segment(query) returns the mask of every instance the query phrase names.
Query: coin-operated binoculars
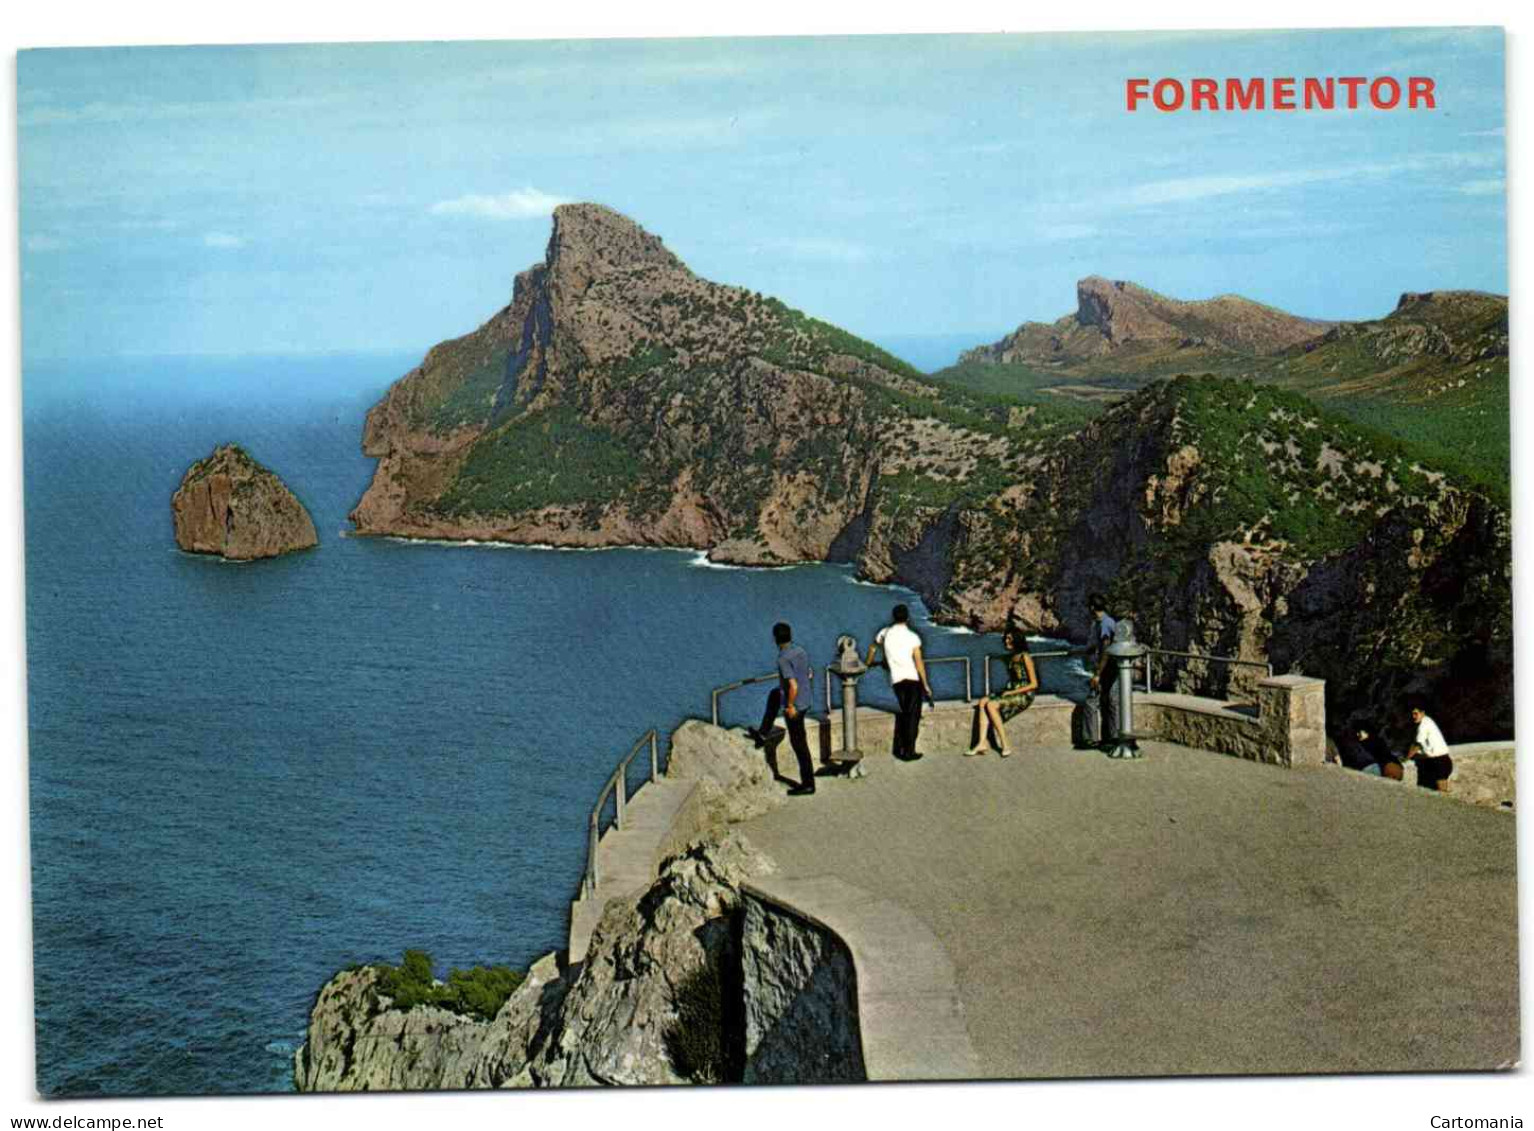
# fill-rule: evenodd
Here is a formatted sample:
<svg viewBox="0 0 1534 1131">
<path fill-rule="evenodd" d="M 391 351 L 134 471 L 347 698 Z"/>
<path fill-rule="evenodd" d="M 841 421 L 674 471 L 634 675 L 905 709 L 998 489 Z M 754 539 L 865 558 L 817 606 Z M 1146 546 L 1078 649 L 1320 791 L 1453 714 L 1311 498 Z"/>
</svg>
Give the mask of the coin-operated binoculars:
<svg viewBox="0 0 1534 1131">
<path fill-rule="evenodd" d="M 1141 757 L 1133 727 L 1133 699 L 1134 669 L 1151 649 L 1135 640 L 1132 621 L 1125 619 L 1118 622 L 1114 634 L 1114 640 L 1107 650 L 1107 654 L 1116 666 L 1116 678 L 1113 693 L 1117 700 L 1115 746 L 1108 752 L 1108 758 L 1131 759 Z"/>
<path fill-rule="evenodd" d="M 827 665 L 827 671 L 842 684 L 842 747 L 839 760 L 852 764 L 852 768 L 855 772 L 863 756 L 857 745 L 857 681 L 869 670 L 859 655 L 857 641 L 853 636 L 844 633 L 836 640 L 837 658 Z"/>
</svg>

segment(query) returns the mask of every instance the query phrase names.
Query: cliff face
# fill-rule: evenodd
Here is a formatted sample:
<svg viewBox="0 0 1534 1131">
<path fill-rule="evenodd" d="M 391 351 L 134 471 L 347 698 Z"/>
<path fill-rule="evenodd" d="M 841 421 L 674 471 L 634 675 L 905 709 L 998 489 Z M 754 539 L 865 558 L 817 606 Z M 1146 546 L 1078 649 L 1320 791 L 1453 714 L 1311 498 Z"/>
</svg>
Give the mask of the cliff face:
<svg viewBox="0 0 1534 1131">
<path fill-rule="evenodd" d="M 764 562 L 821 559 L 860 509 L 873 476 L 896 465 L 881 454 L 882 428 L 894 419 L 926 419 L 937 392 L 912 369 L 865 342 L 753 293 L 693 276 L 657 239 L 617 214 L 593 204 L 558 208 L 545 261 L 518 275 L 512 303 L 474 333 L 436 348 L 368 414 L 363 449 L 380 460 L 373 482 L 351 517 L 360 532 L 590 545 L 648 544 L 702 547 L 730 560 Z M 929 421 L 935 462 L 954 471 L 996 447 L 993 420 L 959 409 L 954 423 Z"/>
<path fill-rule="evenodd" d="M 719 1083 L 732 1072 L 722 1052 L 727 1018 L 708 1008 L 709 988 L 718 997 L 721 972 L 739 964 L 731 923 L 738 906 L 740 881 L 771 867 L 741 839 L 728 837 L 694 847 L 667 862 L 654 886 L 637 902 L 612 901 L 596 931 L 584 964 L 562 970 L 553 954 L 538 962 L 492 1020 L 483 1021 L 422 1005 L 403 1012 L 375 990 L 376 973 L 369 967 L 337 974 L 320 992 L 311 1014 L 305 1043 L 294 1056 L 294 1081 L 300 1092 Z"/>
<path fill-rule="evenodd" d="M 237 445 L 226 445 L 192 466 L 186 473 L 171 502 L 176 541 L 183 550 L 241 560 L 270 557 L 317 545 L 316 531 L 306 510 L 276 475 L 255 461 Z"/>
<path fill-rule="evenodd" d="M 1452 703 L 1454 742 L 1511 734 L 1511 559 L 1508 514 L 1479 494 L 1460 489 L 1389 442 L 1327 415 L 1299 396 L 1242 382 L 1204 378 L 1160 383 L 1125 401 L 1058 446 L 1034 478 L 958 515 L 947 585 L 933 595 L 949 618 L 991 627 L 1011 613 L 1027 623 L 1078 637 L 1090 622 L 1087 594 L 1100 588 L 1119 611 L 1133 616 L 1143 638 L 1160 647 L 1241 657 L 1327 679 L 1329 715 L 1339 721 L 1352 712 L 1399 715 L 1406 693 Z M 1225 672 L 1183 669 L 1183 686 L 1210 694 L 1229 690 Z"/>
<path fill-rule="evenodd" d="M 1044 404 L 988 397 L 931 381 L 869 344 L 763 297 L 696 278 L 655 238 L 609 209 L 581 204 L 557 209 L 546 259 L 518 276 L 512 303 L 472 334 L 437 347 L 368 414 L 364 448 L 380 465 L 353 518 L 361 532 L 582 545 L 653 544 L 706 548 L 715 559 L 754 563 L 825 559 L 855 562 L 867 578 L 912 585 L 942 620 L 993 630 L 1010 618 L 1079 639 L 1088 629 L 1087 592 L 1104 588 L 1158 645 L 1266 660 L 1327 679 L 1334 712 L 1362 704 L 1386 712 L 1400 690 L 1464 693 L 1479 709 L 1453 738 L 1506 735 L 1511 713 L 1507 515 L 1395 444 L 1271 385 L 1207 377 L 1155 382 L 1085 424 Z M 1081 355 L 1219 355 L 1294 366 L 1350 334 L 1232 297 L 1182 304 L 1132 285 L 1084 279 L 1066 336 Z M 1405 298 L 1393 322 L 1473 323 L 1479 308 L 1442 295 Z M 1224 674 L 1183 673 L 1189 687 L 1218 693 Z M 1478 593 L 1479 604 L 1454 603 L 1452 592 Z"/>
</svg>

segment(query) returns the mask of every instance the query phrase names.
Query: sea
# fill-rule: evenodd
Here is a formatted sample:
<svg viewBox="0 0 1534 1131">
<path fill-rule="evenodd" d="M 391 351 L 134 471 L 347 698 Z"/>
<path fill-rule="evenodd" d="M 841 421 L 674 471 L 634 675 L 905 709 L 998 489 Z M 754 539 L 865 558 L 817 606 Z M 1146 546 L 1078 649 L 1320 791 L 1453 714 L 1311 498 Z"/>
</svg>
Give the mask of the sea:
<svg viewBox="0 0 1534 1131">
<path fill-rule="evenodd" d="M 348 518 L 375 466 L 359 449 L 364 413 L 420 353 L 238 358 L 194 357 L 27 363 L 24 374 L 27 682 L 37 1090 L 47 1096 L 291 1091 L 291 1063 L 318 988 L 339 969 L 426 949 L 438 970 L 499 962 L 520 968 L 564 944 L 568 910 L 584 863 L 586 817 L 613 766 L 651 726 L 665 738 L 683 719 L 708 716 L 711 687 L 773 670 L 772 623 L 785 619 L 820 666 L 842 632 L 867 642 L 899 600 L 909 604 L 932 657 L 997 652 L 997 639 L 933 625 L 914 592 L 861 582 L 851 567 L 722 568 L 695 552 L 640 549 L 579 551 L 349 537 Z M 233 440 L 280 475 L 312 513 L 321 545 L 280 559 L 238 565 L 177 550 L 169 502 L 189 464 Z M 760 714 L 763 686 L 726 696 L 724 722 L 744 726 Z M 1044 689 L 1069 692 L 1085 679 L 1077 662 L 1043 662 Z M 934 667 L 938 695 L 961 693 L 961 665 Z M 859 689 L 873 703 L 893 702 L 881 675 Z"/>
</svg>

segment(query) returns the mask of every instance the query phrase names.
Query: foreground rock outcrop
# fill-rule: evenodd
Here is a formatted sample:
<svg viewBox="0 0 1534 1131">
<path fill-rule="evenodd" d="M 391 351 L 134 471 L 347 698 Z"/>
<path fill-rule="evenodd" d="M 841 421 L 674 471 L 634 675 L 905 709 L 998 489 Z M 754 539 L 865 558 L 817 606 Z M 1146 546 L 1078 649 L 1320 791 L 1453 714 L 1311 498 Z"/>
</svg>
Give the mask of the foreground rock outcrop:
<svg viewBox="0 0 1534 1131">
<path fill-rule="evenodd" d="M 216 555 L 233 560 L 247 560 L 272 557 L 317 545 L 316 531 L 308 512 L 278 476 L 251 458 L 240 446 L 232 444 L 218 448 L 208 457 L 192 465 L 171 500 L 176 542 L 184 551 Z"/>
<path fill-rule="evenodd" d="M 843 1081 L 863 1078 L 851 966 L 844 945 L 815 925 L 749 911 L 742 884 L 773 872 L 773 864 L 729 826 L 783 802 L 758 752 L 737 733 L 690 721 L 674 735 L 670 773 L 694 778 L 705 812 L 690 819 L 692 841 L 661 864 L 656 881 L 637 898 L 609 900 L 581 965 L 565 967 L 557 954 L 539 960 L 490 1021 L 423 1005 L 401 1011 L 382 990 L 377 968 L 360 967 L 340 972 L 320 990 L 312 1010 L 305 1043 L 294 1056 L 294 1084 L 300 1092 L 790 1081 Z"/>
<path fill-rule="evenodd" d="M 654 886 L 637 902 L 612 901 L 594 936 L 584 964 L 562 969 L 555 954 L 538 961 L 494 1018 L 486 1022 L 425 1005 L 401 1012 L 377 988 L 377 972 L 368 966 L 340 973 L 324 986 L 312 1010 L 306 1040 L 294 1057 L 294 1082 L 300 1092 L 707 1083 L 740 1077 L 730 1053 L 733 1018 L 723 1015 L 724 1001 L 739 992 L 739 959 L 733 918 L 739 908 L 739 883 L 770 870 L 771 864 L 737 835 L 698 844 L 666 862 Z"/>
</svg>

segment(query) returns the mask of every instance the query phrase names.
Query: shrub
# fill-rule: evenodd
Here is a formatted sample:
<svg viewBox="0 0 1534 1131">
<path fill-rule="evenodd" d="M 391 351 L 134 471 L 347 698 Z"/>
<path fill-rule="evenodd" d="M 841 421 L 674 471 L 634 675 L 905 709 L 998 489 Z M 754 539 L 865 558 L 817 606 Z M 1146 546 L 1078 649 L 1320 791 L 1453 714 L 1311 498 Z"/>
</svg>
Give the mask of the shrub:
<svg viewBox="0 0 1534 1131">
<path fill-rule="evenodd" d="M 492 1019 L 525 977 L 505 966 L 476 966 L 466 971 L 453 968 L 446 983 L 437 982 L 432 973 L 433 961 L 427 951 L 407 949 L 399 966 L 381 965 L 376 986 L 378 993 L 393 999 L 391 1008 L 407 1011 L 423 1004 L 486 1020 Z"/>
</svg>

